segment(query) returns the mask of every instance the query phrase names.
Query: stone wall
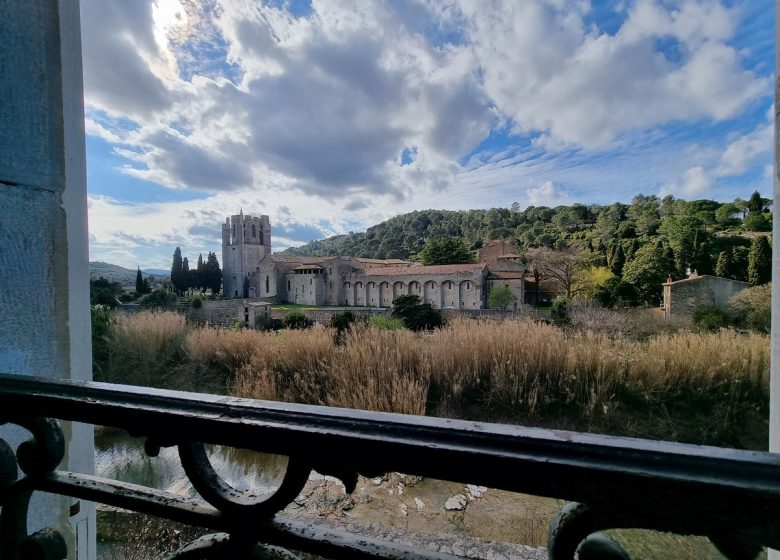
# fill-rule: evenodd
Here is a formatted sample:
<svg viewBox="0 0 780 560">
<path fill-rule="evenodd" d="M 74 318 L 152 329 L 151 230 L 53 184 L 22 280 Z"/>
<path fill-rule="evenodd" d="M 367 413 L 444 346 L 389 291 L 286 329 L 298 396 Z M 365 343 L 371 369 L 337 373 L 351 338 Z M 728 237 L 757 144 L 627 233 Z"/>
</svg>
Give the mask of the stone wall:
<svg viewBox="0 0 780 560">
<path fill-rule="evenodd" d="M 729 279 L 706 275 L 664 284 L 664 303 L 665 317 L 669 320 L 673 318 L 692 318 L 697 309 L 707 306 L 715 306 L 724 310 L 728 310 L 728 302 L 731 297 L 749 286 L 747 283 Z"/>
</svg>

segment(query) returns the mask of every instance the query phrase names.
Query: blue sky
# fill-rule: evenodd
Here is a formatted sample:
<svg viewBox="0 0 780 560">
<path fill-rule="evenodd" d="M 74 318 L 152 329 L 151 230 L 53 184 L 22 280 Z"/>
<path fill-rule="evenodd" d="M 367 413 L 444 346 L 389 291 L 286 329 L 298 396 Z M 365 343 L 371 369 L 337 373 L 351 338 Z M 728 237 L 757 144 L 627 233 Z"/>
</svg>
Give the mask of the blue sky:
<svg viewBox="0 0 780 560">
<path fill-rule="evenodd" d="M 199 253 L 220 250 L 220 222 L 237 211 L 271 216 L 274 250 L 339 233 L 361 230 L 398 213 L 427 208 L 456 209 L 628 201 L 637 193 L 724 200 L 748 196 L 754 190 L 770 195 L 773 123 L 774 5 L 770 0 L 388 0 L 158 1 L 83 0 L 82 8 L 91 258 L 127 266 L 168 267 L 176 244 L 194 261 Z"/>
</svg>

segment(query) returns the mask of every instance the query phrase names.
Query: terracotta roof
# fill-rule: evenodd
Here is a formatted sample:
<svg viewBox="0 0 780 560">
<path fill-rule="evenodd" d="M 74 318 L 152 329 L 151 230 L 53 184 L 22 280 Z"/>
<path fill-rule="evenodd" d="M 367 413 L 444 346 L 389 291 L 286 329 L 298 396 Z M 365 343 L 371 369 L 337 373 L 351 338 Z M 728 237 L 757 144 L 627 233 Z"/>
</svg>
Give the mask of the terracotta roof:
<svg viewBox="0 0 780 560">
<path fill-rule="evenodd" d="M 489 278 L 515 279 L 524 279 L 526 275 L 523 271 L 489 271 Z"/>
<path fill-rule="evenodd" d="M 293 255 L 286 255 L 275 253 L 271 255 L 275 261 L 280 262 L 301 263 L 308 264 L 319 263 L 325 260 L 328 257 L 313 257 Z"/>
<path fill-rule="evenodd" d="M 400 259 L 382 259 L 360 258 L 354 258 L 359 262 L 363 263 L 378 264 L 395 265 L 410 264 L 414 264 L 407 261 Z"/>
<path fill-rule="evenodd" d="M 298 266 L 293 269 L 294 270 L 303 270 L 318 269 L 322 269 L 323 267 L 318 264 L 311 263 L 313 264 L 307 264 Z"/>
<path fill-rule="evenodd" d="M 402 266 L 377 268 L 364 270 L 363 274 L 369 276 L 389 276 L 412 275 L 434 275 L 468 273 L 472 273 L 478 269 L 484 269 L 487 263 L 466 263 L 462 264 L 438 265 L 424 266 L 420 265 L 416 266 Z"/>
</svg>

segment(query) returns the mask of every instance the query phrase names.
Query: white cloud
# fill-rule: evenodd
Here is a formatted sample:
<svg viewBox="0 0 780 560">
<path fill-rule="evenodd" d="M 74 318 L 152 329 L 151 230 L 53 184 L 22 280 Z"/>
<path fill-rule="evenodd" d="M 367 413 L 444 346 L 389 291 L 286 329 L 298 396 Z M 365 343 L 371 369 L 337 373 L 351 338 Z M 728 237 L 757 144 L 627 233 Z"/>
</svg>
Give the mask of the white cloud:
<svg viewBox="0 0 780 560">
<path fill-rule="evenodd" d="M 550 206 L 552 207 L 569 204 L 571 203 L 571 199 L 565 192 L 561 192 L 552 181 L 548 181 L 536 187 L 527 189 L 528 204 L 531 206 Z"/>
<path fill-rule="evenodd" d="M 630 10 L 626 21 L 614 36 L 585 27 L 584 17 L 588 4 L 572 0 L 512 2 L 461 0 L 458 5 L 467 24 L 468 35 L 484 77 L 485 91 L 521 131 L 541 131 L 569 144 L 594 148 L 606 146 L 623 134 L 673 121 L 706 118 L 720 120 L 733 117 L 751 101 L 769 92 L 769 81 L 743 69 L 737 51 L 725 42 L 732 36 L 737 12 L 726 8 L 719 2 L 704 0 L 684 0 L 669 7 L 659 2 L 640 0 Z M 667 38 L 678 44 L 681 61 L 668 57 L 658 50 L 656 41 Z"/>
</svg>

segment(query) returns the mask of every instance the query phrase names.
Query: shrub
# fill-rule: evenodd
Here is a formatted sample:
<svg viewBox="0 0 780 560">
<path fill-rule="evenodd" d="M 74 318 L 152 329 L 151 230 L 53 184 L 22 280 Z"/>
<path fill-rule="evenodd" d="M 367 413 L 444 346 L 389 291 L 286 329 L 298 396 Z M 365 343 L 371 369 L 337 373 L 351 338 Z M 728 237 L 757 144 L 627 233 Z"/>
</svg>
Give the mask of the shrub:
<svg viewBox="0 0 780 560">
<path fill-rule="evenodd" d="M 302 311 L 292 310 L 287 312 L 284 318 L 283 323 L 285 328 L 296 330 L 305 329 L 311 326 L 312 322 Z"/>
<path fill-rule="evenodd" d="M 159 288 L 139 299 L 139 303 L 142 307 L 167 309 L 176 303 L 177 299 L 175 294 L 163 288 Z"/>
<path fill-rule="evenodd" d="M 200 296 L 196 295 L 197 296 L 194 296 L 191 302 L 191 307 L 194 309 L 198 309 L 202 308 L 202 300 Z"/>
<path fill-rule="evenodd" d="M 96 380 L 103 380 L 105 371 L 109 362 L 109 341 L 111 333 L 115 320 L 114 314 L 108 306 L 98 305 L 91 306 L 91 326 L 93 358 L 93 375 Z"/>
<path fill-rule="evenodd" d="M 704 331 L 716 331 L 722 328 L 726 328 L 732 324 L 732 318 L 730 314 L 723 310 L 713 305 L 699 307 L 694 313 L 693 318 L 694 324 L 700 329 Z"/>
<path fill-rule="evenodd" d="M 565 326 L 570 324 L 571 322 L 569 315 L 569 308 L 570 300 L 565 297 L 558 297 L 553 300 L 550 311 L 550 316 L 553 323 L 557 326 Z"/>
<path fill-rule="evenodd" d="M 517 300 L 517 298 L 508 286 L 494 286 L 490 291 L 488 295 L 488 307 L 492 309 L 504 309 L 513 302 Z"/>
<path fill-rule="evenodd" d="M 401 319 L 392 317 L 385 315 L 371 315 L 367 322 L 369 326 L 384 330 L 397 330 L 405 328 L 403 321 Z"/>
<path fill-rule="evenodd" d="M 735 310 L 743 324 L 748 328 L 767 333 L 771 330 L 771 284 L 764 284 L 743 290 L 732 297 L 729 301 L 729 305 Z"/>
<path fill-rule="evenodd" d="M 443 323 L 441 314 L 429 304 L 422 304 L 419 296 L 413 295 L 403 295 L 392 301 L 393 306 L 391 317 L 400 319 L 406 328 L 417 331 L 431 329 L 441 327 Z"/>
</svg>

